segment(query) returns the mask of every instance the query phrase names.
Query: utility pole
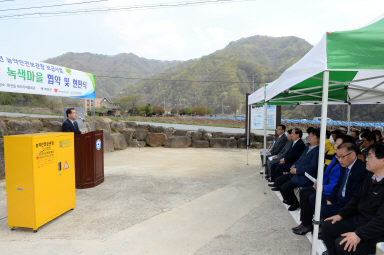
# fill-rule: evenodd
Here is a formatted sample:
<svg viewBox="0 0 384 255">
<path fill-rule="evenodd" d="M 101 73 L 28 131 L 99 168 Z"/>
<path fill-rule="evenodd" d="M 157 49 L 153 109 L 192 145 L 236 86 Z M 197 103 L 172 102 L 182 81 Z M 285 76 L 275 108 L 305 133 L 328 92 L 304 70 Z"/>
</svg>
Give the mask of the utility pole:
<svg viewBox="0 0 384 255">
<path fill-rule="evenodd" d="M 256 91 L 255 90 L 254 76 L 254 74 L 252 74 L 252 84 L 253 84 L 252 88 L 252 92 Z"/>
</svg>

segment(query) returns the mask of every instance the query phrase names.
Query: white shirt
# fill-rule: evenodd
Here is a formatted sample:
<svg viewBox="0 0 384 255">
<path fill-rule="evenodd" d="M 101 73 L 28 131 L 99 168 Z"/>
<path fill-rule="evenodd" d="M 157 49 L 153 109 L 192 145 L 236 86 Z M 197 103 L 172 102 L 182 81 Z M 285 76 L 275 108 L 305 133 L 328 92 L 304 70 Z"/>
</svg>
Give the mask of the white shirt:
<svg viewBox="0 0 384 255">
<path fill-rule="evenodd" d="M 320 145 L 316 145 L 314 146 L 309 146 L 307 153 L 307 154 L 313 149 L 319 146 Z"/>
<path fill-rule="evenodd" d="M 348 166 L 348 168 L 350 171 L 357 160 L 357 158 L 356 158 L 353 163 Z"/>
<path fill-rule="evenodd" d="M 292 146 L 292 148 L 295 144 L 300 138 L 296 139 L 298 140 L 293 141 Z"/>
<path fill-rule="evenodd" d="M 76 121 L 69 119 L 71 122 L 74 127 L 74 122 Z"/>
<path fill-rule="evenodd" d="M 376 182 L 379 182 L 384 179 L 384 176 L 379 177 L 374 174 L 372 177 L 372 180 L 376 180 Z"/>
</svg>

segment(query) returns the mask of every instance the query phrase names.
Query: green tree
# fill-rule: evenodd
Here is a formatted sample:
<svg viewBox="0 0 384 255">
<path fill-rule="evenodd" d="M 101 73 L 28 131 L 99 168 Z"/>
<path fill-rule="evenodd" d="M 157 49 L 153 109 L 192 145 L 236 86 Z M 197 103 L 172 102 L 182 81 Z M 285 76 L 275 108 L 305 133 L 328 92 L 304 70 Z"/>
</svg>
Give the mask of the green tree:
<svg viewBox="0 0 384 255">
<path fill-rule="evenodd" d="M 154 109 L 152 110 L 155 115 L 163 115 L 165 111 L 163 107 L 161 106 L 153 106 L 152 108 Z"/>
<path fill-rule="evenodd" d="M 243 97 L 243 95 L 239 92 L 237 88 L 233 88 L 229 93 L 227 98 L 226 98 L 225 102 L 229 107 L 230 111 L 234 114 L 236 114 L 238 109 L 239 109 L 241 101 Z"/>
<path fill-rule="evenodd" d="M 153 115 L 153 110 L 150 104 L 149 104 L 145 106 L 145 114 L 148 118 L 149 117 Z"/>
<path fill-rule="evenodd" d="M 192 109 L 190 108 L 184 108 L 184 114 L 187 115 L 192 115 Z"/>
<path fill-rule="evenodd" d="M 126 96 L 119 99 L 117 103 L 120 105 L 121 112 L 125 113 L 129 113 L 129 110 L 138 107 L 141 100 L 141 99 L 140 95 L 132 95 L 130 96 Z"/>
</svg>

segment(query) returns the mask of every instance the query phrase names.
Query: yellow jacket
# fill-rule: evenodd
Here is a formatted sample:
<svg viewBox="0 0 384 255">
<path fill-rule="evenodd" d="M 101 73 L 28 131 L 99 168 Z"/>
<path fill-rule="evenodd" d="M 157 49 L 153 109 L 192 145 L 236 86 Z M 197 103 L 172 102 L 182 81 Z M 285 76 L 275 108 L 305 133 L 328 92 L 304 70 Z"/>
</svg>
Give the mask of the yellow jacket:
<svg viewBox="0 0 384 255">
<path fill-rule="evenodd" d="M 331 157 L 333 157 L 335 155 L 334 146 L 330 140 L 326 138 L 325 143 L 325 164 L 328 165 L 329 165 L 332 160 Z"/>
</svg>

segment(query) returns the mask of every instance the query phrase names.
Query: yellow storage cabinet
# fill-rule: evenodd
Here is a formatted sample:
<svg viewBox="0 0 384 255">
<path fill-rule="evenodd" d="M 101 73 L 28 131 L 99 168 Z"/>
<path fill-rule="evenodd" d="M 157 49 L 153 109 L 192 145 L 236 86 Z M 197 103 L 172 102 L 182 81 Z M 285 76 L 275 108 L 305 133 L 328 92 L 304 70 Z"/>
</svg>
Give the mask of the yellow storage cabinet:
<svg viewBox="0 0 384 255">
<path fill-rule="evenodd" d="M 31 228 L 36 232 L 39 227 L 52 220 L 64 213 L 74 208 L 76 204 L 75 183 L 74 138 L 74 133 L 39 133 L 37 134 L 32 134 L 8 136 L 4 136 L 4 152 L 6 183 L 7 204 L 8 218 L 8 225 L 12 230 L 16 227 Z"/>
</svg>

